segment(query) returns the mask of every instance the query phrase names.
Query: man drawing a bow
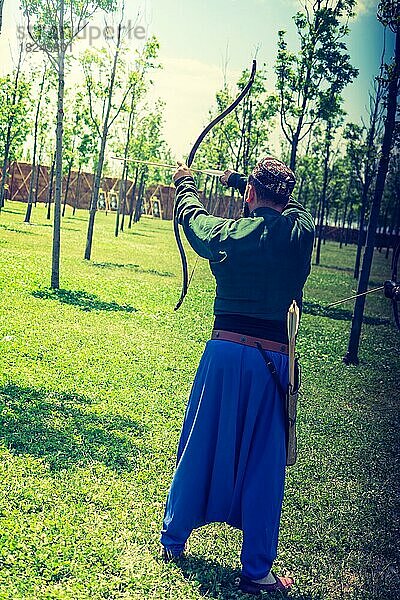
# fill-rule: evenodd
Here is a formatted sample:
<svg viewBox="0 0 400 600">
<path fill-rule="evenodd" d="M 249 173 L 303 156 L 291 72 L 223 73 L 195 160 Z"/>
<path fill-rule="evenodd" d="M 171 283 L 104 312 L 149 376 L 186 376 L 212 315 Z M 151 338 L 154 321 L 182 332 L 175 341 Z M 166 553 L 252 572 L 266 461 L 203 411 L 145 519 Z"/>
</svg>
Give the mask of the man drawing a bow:
<svg viewBox="0 0 400 600">
<path fill-rule="evenodd" d="M 248 216 L 237 220 L 211 216 L 202 205 L 190 170 L 181 164 L 174 176 L 178 219 L 190 244 L 199 255 L 209 260 L 211 270 L 216 280 L 215 317 L 212 339 L 208 342 L 198 368 L 187 407 L 178 449 L 177 466 L 167 500 L 161 540 L 165 560 L 174 560 L 180 556 L 193 529 L 211 522 L 225 522 L 243 531 L 243 542 L 241 555 L 242 573 L 239 586 L 242 591 L 256 594 L 262 591 L 288 590 L 294 582 L 290 577 L 277 577 L 272 570 L 277 551 L 279 525 L 284 489 L 286 457 L 286 436 L 285 409 L 277 383 L 266 366 L 263 355 L 273 364 L 283 388 L 288 388 L 288 340 L 286 324 L 288 309 L 294 299 L 301 308 L 303 287 L 310 272 L 314 235 L 314 224 L 311 214 L 291 197 L 295 184 L 295 176 L 287 166 L 273 157 L 266 157 L 257 164 L 249 178 L 227 170 L 220 182 L 243 193 Z"/>
</svg>

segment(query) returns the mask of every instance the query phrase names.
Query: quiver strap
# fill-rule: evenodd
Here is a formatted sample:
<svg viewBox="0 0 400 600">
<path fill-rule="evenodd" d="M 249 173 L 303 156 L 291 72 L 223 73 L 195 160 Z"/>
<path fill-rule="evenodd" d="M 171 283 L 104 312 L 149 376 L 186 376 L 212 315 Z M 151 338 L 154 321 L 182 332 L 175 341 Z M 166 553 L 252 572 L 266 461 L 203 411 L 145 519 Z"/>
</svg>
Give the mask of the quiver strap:
<svg viewBox="0 0 400 600">
<path fill-rule="evenodd" d="M 300 386 L 301 376 L 299 361 L 297 356 L 295 360 L 295 383 L 294 390 L 290 393 L 288 388 L 286 391 L 282 385 L 274 363 L 267 354 L 260 344 L 256 345 L 260 352 L 269 371 L 277 387 L 278 391 L 283 403 L 285 414 L 286 444 L 286 462 L 287 466 L 292 466 L 296 463 L 297 457 L 297 442 L 296 429 L 297 407 L 298 395 Z"/>
</svg>

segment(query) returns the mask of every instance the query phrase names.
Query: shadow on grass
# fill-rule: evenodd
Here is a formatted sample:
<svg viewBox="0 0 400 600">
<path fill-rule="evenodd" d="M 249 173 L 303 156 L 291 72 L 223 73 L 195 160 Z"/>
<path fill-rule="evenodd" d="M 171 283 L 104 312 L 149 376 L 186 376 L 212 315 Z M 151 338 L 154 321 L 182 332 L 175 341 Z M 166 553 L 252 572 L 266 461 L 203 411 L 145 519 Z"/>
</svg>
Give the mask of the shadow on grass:
<svg viewBox="0 0 400 600">
<path fill-rule="evenodd" d="M 10 209 L 5 206 L 1 209 L 1 213 L 2 212 L 10 214 L 21 214 L 20 211 Z"/>
<path fill-rule="evenodd" d="M 135 231 L 132 229 L 125 229 L 123 233 L 121 235 L 127 234 L 126 235 L 138 236 L 143 237 L 151 238 L 155 237 L 147 232 L 148 233 L 146 233 Z"/>
<path fill-rule="evenodd" d="M 145 269 L 136 264 L 125 264 L 106 262 L 101 263 L 92 263 L 92 266 L 99 268 L 108 269 L 121 269 L 123 268 L 133 270 L 138 273 L 149 274 L 156 275 L 162 277 L 175 277 L 175 273 L 159 271 L 152 269 Z"/>
<path fill-rule="evenodd" d="M 317 302 L 311 301 L 305 301 L 303 304 L 303 311 L 305 314 L 309 314 L 313 316 L 320 316 L 330 318 L 336 320 L 341 320 L 352 321 L 352 312 L 341 308 L 331 307 L 333 308 L 327 308 Z M 386 318 L 364 316 L 363 323 L 370 325 L 390 325 L 390 320 Z"/>
<path fill-rule="evenodd" d="M 5 230 L 7 231 L 25 234 L 28 235 L 41 235 L 37 232 L 36 232 L 26 229 L 19 229 L 0 224 L 0 228 Z"/>
<path fill-rule="evenodd" d="M 237 583 L 240 577 L 240 571 L 227 567 L 221 565 L 214 561 L 210 561 L 189 554 L 183 558 L 177 563 L 185 578 L 189 580 L 196 580 L 200 585 L 200 592 L 203 597 L 221 600 L 237 600 L 240 598 L 254 598 L 254 595 L 245 594 L 239 591 Z M 323 600 L 319 595 L 299 594 L 292 590 L 289 597 L 298 600 Z M 267 597 L 272 599 L 280 599 L 287 597 L 278 592 L 274 594 L 269 593 Z"/>
<path fill-rule="evenodd" d="M 318 267 L 320 268 L 338 271 L 345 272 L 353 273 L 354 271 L 354 267 L 346 267 L 338 265 L 330 265 L 320 264 L 318 265 L 314 265 L 314 267 Z"/>
<path fill-rule="evenodd" d="M 84 311 L 99 311 L 122 312 L 134 313 L 138 310 L 129 305 L 120 305 L 115 302 L 107 302 L 103 301 L 97 296 L 83 291 L 59 289 L 57 290 L 47 289 L 45 290 L 38 290 L 33 292 L 32 295 L 36 298 L 48 300 L 57 300 L 62 303 L 74 306 Z"/>
<path fill-rule="evenodd" d="M 358 473 L 360 491 L 356 515 L 361 539 L 357 565 L 362 574 L 362 579 L 365 583 L 365 588 L 370 594 L 369 598 L 381 600 L 398 600 L 400 585 L 399 556 L 398 552 L 399 535 L 400 463 L 400 439 L 398 434 L 400 425 L 398 406 L 398 382 L 393 379 L 391 386 L 387 385 L 377 398 L 373 395 L 364 398 L 358 430 L 356 435 L 358 444 L 355 459 L 354 471 Z M 376 383 L 383 384 L 381 371 L 376 378 Z"/>
<path fill-rule="evenodd" d="M 134 466 L 134 459 L 138 454 L 140 449 L 136 445 L 138 438 L 144 435 L 144 427 L 133 420 L 119 415 L 97 414 L 90 410 L 91 400 L 82 396 L 67 393 L 60 394 L 31 387 L 20 387 L 11 383 L 0 387 L 0 438 L 10 451 L 17 455 L 28 455 L 45 459 L 53 471 L 80 466 L 93 462 L 100 462 L 117 471 L 131 470 Z"/>
</svg>

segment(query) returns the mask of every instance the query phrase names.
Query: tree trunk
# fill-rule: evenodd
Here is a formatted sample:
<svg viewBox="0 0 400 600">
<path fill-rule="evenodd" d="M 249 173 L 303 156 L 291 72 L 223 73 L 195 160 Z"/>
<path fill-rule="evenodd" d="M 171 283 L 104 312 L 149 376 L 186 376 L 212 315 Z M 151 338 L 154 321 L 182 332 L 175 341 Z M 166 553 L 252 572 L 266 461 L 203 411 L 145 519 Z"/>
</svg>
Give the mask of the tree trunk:
<svg viewBox="0 0 400 600">
<path fill-rule="evenodd" d="M 73 157 L 72 157 L 69 163 L 68 167 L 68 171 L 66 184 L 64 196 L 63 207 L 62 213 L 62 217 L 66 216 L 65 215 L 67 200 L 70 184 L 71 175 L 72 171 L 73 163 Z"/>
<path fill-rule="evenodd" d="M 386 247 L 385 258 L 388 259 L 391 245 L 392 236 L 393 228 L 391 223 L 388 227 L 387 221 L 388 215 L 388 207 L 385 214 L 384 241 Z"/>
<path fill-rule="evenodd" d="M 43 151 L 43 145 L 42 143 L 39 153 L 39 159 L 36 172 L 35 191 L 34 203 L 36 208 L 37 204 L 39 191 L 39 189 L 40 171 L 41 167 Z"/>
<path fill-rule="evenodd" d="M 367 206 L 368 198 L 368 189 L 364 184 L 363 188 L 362 199 L 360 214 L 359 232 L 357 246 L 356 257 L 354 271 L 354 278 L 357 279 L 359 278 L 359 271 L 360 267 L 362 250 L 364 246 L 365 240 L 365 235 L 364 230 L 366 210 Z"/>
<path fill-rule="evenodd" d="M 11 201 L 13 197 L 14 188 L 14 184 L 15 172 L 16 161 L 14 161 L 13 164 L 11 178 L 11 182 L 9 192 L 9 200 Z"/>
<path fill-rule="evenodd" d="M 127 166 L 125 177 L 123 181 L 122 188 L 122 213 L 121 218 L 120 231 L 123 232 L 124 230 L 125 214 L 126 210 L 127 190 L 128 171 L 128 167 Z"/>
<path fill-rule="evenodd" d="M 118 206 L 118 215 L 119 213 L 120 207 L 122 204 L 122 213 L 120 229 L 122 233 L 124 229 L 125 213 L 126 209 L 127 189 L 127 181 L 129 173 L 129 162 L 124 163 L 125 168 L 123 173 L 123 177 L 122 186 L 120 189 L 120 196 Z M 132 91 L 132 94 L 128 124 L 126 142 L 125 146 L 124 157 L 125 161 L 127 161 L 132 131 L 133 119 L 135 104 L 135 86 Z M 116 236 L 118 236 L 117 225 L 116 226 Z"/>
<path fill-rule="evenodd" d="M 347 211 L 350 197 L 351 187 L 351 179 L 350 181 L 347 190 L 347 191 L 344 208 L 342 225 L 340 237 L 340 249 L 342 249 L 343 245 L 344 238 L 346 226 Z"/>
<path fill-rule="evenodd" d="M 115 229 L 115 237 L 118 237 L 120 224 L 120 217 L 121 207 L 123 200 L 122 200 L 124 193 L 124 182 L 126 185 L 126 174 L 127 164 L 125 161 L 123 169 L 122 177 L 120 181 L 118 197 L 117 204 L 116 216 Z M 126 196 L 126 186 L 125 188 L 125 198 Z"/>
<path fill-rule="evenodd" d="M 51 289 L 59 289 L 60 249 L 61 212 L 62 194 L 63 164 L 63 133 L 64 111 L 64 89 L 65 83 L 64 79 L 65 61 L 64 20 L 64 0 L 60 0 L 59 37 L 58 78 L 57 122 L 56 131 L 56 159 L 55 178 L 56 182 L 55 189 L 54 217 L 53 234 L 52 261 L 51 284 Z"/>
<path fill-rule="evenodd" d="M 296 129 L 293 135 L 291 145 L 290 168 L 295 172 L 296 165 L 296 161 L 298 146 L 303 125 L 304 119 L 308 98 L 308 93 L 310 82 L 311 72 L 308 66 L 305 78 L 305 83 L 303 89 L 303 98 L 302 105 L 299 117 L 297 124 Z"/>
<path fill-rule="evenodd" d="M 386 244 L 387 246 L 386 242 L 388 237 L 387 229 L 388 227 L 387 223 L 388 219 L 389 206 L 387 206 L 385 210 L 382 228 L 379 248 L 379 252 L 382 252 L 383 245 Z"/>
<path fill-rule="evenodd" d="M 135 174 L 134 184 L 132 189 L 131 196 L 130 204 L 129 221 L 128 228 L 131 229 L 134 214 L 135 202 L 136 191 L 137 187 L 139 172 L 139 167 L 136 167 Z"/>
<path fill-rule="evenodd" d="M 51 214 L 51 206 L 53 194 L 54 175 L 55 163 L 55 156 L 54 156 L 50 172 L 49 187 L 48 195 L 47 200 L 47 218 L 49 221 Z"/>
<path fill-rule="evenodd" d="M 76 189 L 74 201 L 73 212 L 73 217 L 75 214 L 76 209 L 78 206 L 78 200 L 80 193 L 81 173 L 82 165 L 79 165 L 79 167 L 77 179 Z"/>
<path fill-rule="evenodd" d="M 321 245 L 324 228 L 324 224 L 326 203 L 326 199 L 328 179 L 328 173 L 329 163 L 331 144 L 331 133 L 332 125 L 329 120 L 327 124 L 326 135 L 325 154 L 324 165 L 324 169 L 323 186 L 321 200 L 321 212 L 319 224 L 319 231 L 317 247 L 316 258 L 316 265 L 320 265 Z"/>
<path fill-rule="evenodd" d="M 339 218 L 339 205 L 336 206 L 334 221 L 334 225 L 336 229 L 337 227 L 337 226 Z"/>
<path fill-rule="evenodd" d="M 135 209 L 134 220 L 135 223 L 139 222 L 141 216 L 142 210 L 141 212 L 142 206 L 143 194 L 145 178 L 145 171 L 143 170 L 141 174 L 140 182 L 139 187 L 138 196 Z"/>
<path fill-rule="evenodd" d="M 103 131 L 101 142 L 101 146 L 98 163 L 94 180 L 94 185 L 91 198 L 90 207 L 88 226 L 87 237 L 84 258 L 86 260 L 90 260 L 91 256 L 92 244 L 93 238 L 95 217 L 97 210 L 99 193 L 104 162 L 104 157 L 107 138 L 107 132 Z"/>
<path fill-rule="evenodd" d="M 387 112 L 385 120 L 384 133 L 372 205 L 368 228 L 366 246 L 364 254 L 357 294 L 365 293 L 367 290 L 374 252 L 376 231 L 378 223 L 380 209 L 389 163 L 392 142 L 396 119 L 397 97 L 400 74 L 400 29 L 397 27 L 396 38 L 394 66 L 388 88 Z M 345 364 L 359 364 L 358 353 L 366 298 L 363 296 L 356 299 L 347 354 L 344 358 Z"/>
<path fill-rule="evenodd" d="M 35 207 L 37 206 L 38 196 L 39 190 L 38 190 L 40 174 L 41 164 L 40 156 L 39 158 L 39 162 L 37 166 L 36 173 L 35 190 L 34 201 Z"/>
<path fill-rule="evenodd" d="M 325 225 L 323 229 L 322 236 L 322 242 L 324 246 L 326 243 L 326 237 L 329 225 L 329 221 L 330 215 L 329 216 L 330 210 L 329 204 L 326 211 L 325 224 Z"/>
<path fill-rule="evenodd" d="M 314 248 L 318 247 L 317 246 L 318 240 L 318 230 L 320 223 L 321 216 L 322 202 L 322 195 L 321 195 L 318 202 L 318 206 L 316 211 L 316 215 L 314 215 L 314 223 L 315 221 L 315 216 L 316 216 L 317 234 L 315 237 L 314 244 Z"/>
<path fill-rule="evenodd" d="M 31 216 L 33 203 L 34 186 L 34 182 L 36 178 L 35 152 L 34 150 L 33 164 L 32 162 L 31 170 L 30 185 L 29 194 L 26 212 L 24 222 L 26 223 L 30 223 Z"/>
<path fill-rule="evenodd" d="M 348 244 L 350 239 L 350 233 L 352 232 L 353 218 L 354 216 L 353 203 L 351 203 L 350 208 L 347 225 L 347 227 L 345 239 L 345 246 L 347 247 Z"/>
</svg>

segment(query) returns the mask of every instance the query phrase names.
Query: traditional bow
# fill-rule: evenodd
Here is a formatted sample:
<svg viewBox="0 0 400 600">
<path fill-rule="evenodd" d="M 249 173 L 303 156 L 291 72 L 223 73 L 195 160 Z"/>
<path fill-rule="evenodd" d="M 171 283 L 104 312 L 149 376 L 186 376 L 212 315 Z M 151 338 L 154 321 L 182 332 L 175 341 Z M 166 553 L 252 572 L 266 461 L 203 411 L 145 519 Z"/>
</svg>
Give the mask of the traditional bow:
<svg viewBox="0 0 400 600">
<path fill-rule="evenodd" d="M 249 92 L 253 85 L 257 68 L 256 60 L 254 60 L 249 81 L 235 101 L 228 107 L 207 126 L 196 141 L 188 157 L 187 166 L 191 167 L 198 149 L 203 140 L 210 131 L 237 107 Z M 184 249 L 180 235 L 179 229 L 177 207 L 177 203 L 175 201 L 173 218 L 175 239 L 179 250 L 182 266 L 182 289 L 180 298 L 174 310 L 178 310 L 182 304 L 188 290 L 189 283 L 187 258 Z"/>
</svg>

